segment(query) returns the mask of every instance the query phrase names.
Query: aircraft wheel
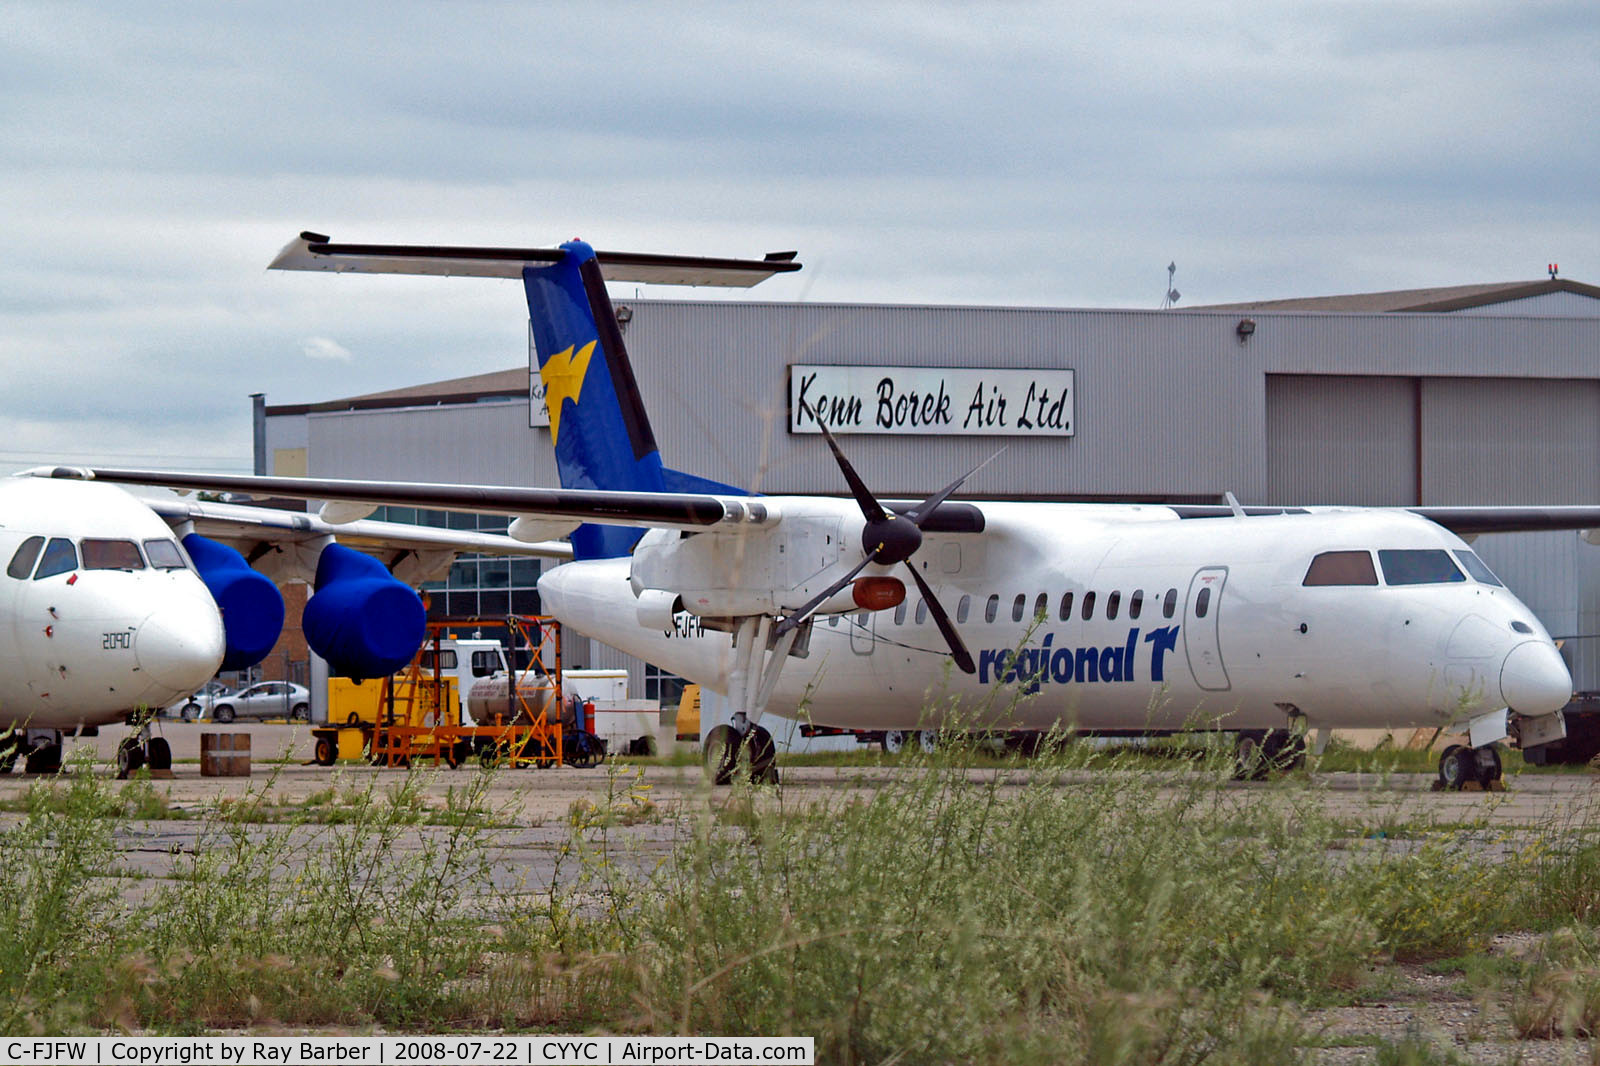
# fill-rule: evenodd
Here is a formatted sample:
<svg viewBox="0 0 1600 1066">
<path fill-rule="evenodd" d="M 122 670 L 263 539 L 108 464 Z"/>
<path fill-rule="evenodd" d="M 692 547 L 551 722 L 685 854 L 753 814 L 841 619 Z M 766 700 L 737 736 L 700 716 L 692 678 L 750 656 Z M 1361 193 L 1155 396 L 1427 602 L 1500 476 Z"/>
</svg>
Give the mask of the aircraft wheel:
<svg viewBox="0 0 1600 1066">
<path fill-rule="evenodd" d="M 1503 784 L 1503 768 L 1497 745 L 1491 745 L 1484 747 L 1472 749 L 1473 769 L 1475 779 L 1487 791 L 1494 789 L 1498 785 Z"/>
<path fill-rule="evenodd" d="M 882 735 L 880 742 L 882 750 L 887 754 L 898 754 L 905 749 L 906 741 L 906 732 L 901 730 L 887 730 Z"/>
<path fill-rule="evenodd" d="M 1459 791 L 1465 783 L 1475 777 L 1475 758 L 1471 749 L 1458 745 L 1450 745 L 1440 754 L 1438 787 L 1446 790 Z"/>
<path fill-rule="evenodd" d="M 1266 777 L 1268 764 L 1267 741 L 1268 734 L 1263 731 L 1241 731 L 1236 738 L 1234 758 L 1234 767 L 1232 776 L 1234 780 L 1261 780 Z"/>
<path fill-rule="evenodd" d="M 228 724 L 233 722 L 235 718 L 235 712 L 233 706 L 224 704 L 216 707 L 213 713 L 213 718 L 217 723 L 224 724 Z"/>
<path fill-rule="evenodd" d="M 751 728 L 744 741 L 751 768 L 751 780 L 756 783 L 766 783 L 769 774 L 776 780 L 776 752 L 771 733 L 757 724 Z"/>
<path fill-rule="evenodd" d="M 939 748 L 939 736 L 938 731 L 925 729 L 918 732 L 917 736 L 918 742 L 923 753 L 928 754 L 934 753 Z"/>
<path fill-rule="evenodd" d="M 132 737 L 122 741 L 118 746 L 116 754 L 117 774 L 118 779 L 125 779 L 145 765 L 145 753 L 142 747 Z"/>
<path fill-rule="evenodd" d="M 57 743 L 49 743 L 36 748 L 27 753 L 24 766 L 25 772 L 32 774 L 49 774 L 58 773 L 61 768 L 61 746 Z"/>
<path fill-rule="evenodd" d="M 716 785 L 725 785 L 731 782 L 738 755 L 741 739 L 730 724 L 718 724 L 706 735 L 703 751 L 703 763 L 707 774 Z"/>
<path fill-rule="evenodd" d="M 170 771 L 172 764 L 172 754 L 169 742 L 160 736 L 151 739 L 146 747 L 145 754 L 148 766 L 154 771 Z"/>
</svg>

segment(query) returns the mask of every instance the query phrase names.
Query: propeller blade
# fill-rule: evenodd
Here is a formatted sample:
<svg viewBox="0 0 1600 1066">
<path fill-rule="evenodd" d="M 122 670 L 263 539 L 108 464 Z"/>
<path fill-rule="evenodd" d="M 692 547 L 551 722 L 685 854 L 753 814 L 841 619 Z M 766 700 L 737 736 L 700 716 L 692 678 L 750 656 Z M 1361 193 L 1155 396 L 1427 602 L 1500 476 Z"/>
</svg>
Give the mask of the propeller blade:
<svg viewBox="0 0 1600 1066">
<path fill-rule="evenodd" d="M 976 667 L 971 655 L 960 638 L 950 618 L 914 565 L 908 562 L 907 565 L 933 618 L 945 640 L 958 667 L 967 674 L 976 674 Z"/>
<path fill-rule="evenodd" d="M 812 416 L 833 454 L 865 518 L 870 522 L 880 522 L 887 517 L 886 513 L 846 458 L 835 439 L 818 414 L 808 406 L 802 404 L 802 409 Z"/>
<path fill-rule="evenodd" d="M 797 610 L 778 622 L 774 629 L 774 636 L 780 636 L 797 627 L 813 614 L 819 605 L 837 593 L 854 579 L 872 560 L 869 555 L 828 588 L 808 601 Z"/>
<path fill-rule="evenodd" d="M 928 516 L 954 492 L 962 483 L 991 462 L 1006 450 L 1005 445 L 990 456 L 903 515 L 920 529 Z"/>
</svg>

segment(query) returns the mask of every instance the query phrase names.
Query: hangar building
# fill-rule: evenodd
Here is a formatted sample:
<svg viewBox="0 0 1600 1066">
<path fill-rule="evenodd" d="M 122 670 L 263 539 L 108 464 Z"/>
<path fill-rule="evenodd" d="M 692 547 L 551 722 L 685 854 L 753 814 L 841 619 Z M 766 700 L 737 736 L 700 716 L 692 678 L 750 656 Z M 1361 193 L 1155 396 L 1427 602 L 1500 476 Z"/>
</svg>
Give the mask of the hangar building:
<svg viewBox="0 0 1600 1066">
<path fill-rule="evenodd" d="M 969 498 L 1220 503 L 1229 490 L 1245 504 L 1600 504 L 1600 288 L 1554 279 L 1162 311 L 617 299 L 617 312 L 664 462 L 698 475 L 768 493 L 847 494 L 836 466 L 795 400 L 827 398 L 844 448 L 876 495 L 919 499 L 1006 445 L 962 490 Z M 255 406 L 259 473 L 519 485 L 555 485 L 556 470 L 536 374 L 520 363 L 500 372 L 309 404 Z M 1560 640 L 1580 691 L 1600 688 L 1600 532 L 1485 535 L 1475 547 Z M 434 613 L 489 615 L 537 610 L 537 562 L 468 559 L 431 596 Z M 1015 401 L 1003 426 L 968 394 L 941 397 L 944 419 L 920 417 L 901 400 L 950 367 L 1014 372 L 1048 393 L 1030 419 Z M 632 694 L 675 698 L 674 678 L 594 642 L 568 640 L 568 665 L 629 668 Z M 517 314 L 519 294 L 508 288 L 506 314 Z M 478 528 L 504 530 L 505 519 L 483 518 Z"/>
</svg>

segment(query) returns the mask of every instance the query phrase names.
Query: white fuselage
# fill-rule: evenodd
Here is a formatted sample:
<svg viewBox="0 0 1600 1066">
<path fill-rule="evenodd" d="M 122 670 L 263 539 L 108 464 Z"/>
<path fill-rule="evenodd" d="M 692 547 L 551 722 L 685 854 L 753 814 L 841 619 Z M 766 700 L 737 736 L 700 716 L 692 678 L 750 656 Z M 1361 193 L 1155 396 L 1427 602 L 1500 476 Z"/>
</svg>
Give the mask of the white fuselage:
<svg viewBox="0 0 1600 1066">
<path fill-rule="evenodd" d="M 66 731 L 118 721 L 139 708 L 159 706 L 200 688 L 216 671 L 224 654 L 224 635 L 217 606 L 179 548 L 166 522 L 128 493 L 110 484 L 19 477 L 0 480 L 0 724 Z"/>
<path fill-rule="evenodd" d="M 768 709 L 823 725 L 864 729 L 916 728 L 957 715 L 964 724 L 1020 728 L 1073 724 L 1082 729 L 1281 728 L 1301 714 L 1312 727 L 1396 727 L 1447 724 L 1502 706 L 1531 715 L 1554 711 L 1570 697 L 1571 678 L 1543 626 L 1508 589 L 1468 573 L 1465 542 L 1432 522 L 1400 511 L 1362 510 L 1184 520 L 1162 506 L 983 503 L 984 533 L 930 534 L 912 560 L 948 611 L 978 665 L 975 676 L 956 672 L 937 628 L 913 588 L 900 609 L 817 616 L 805 658 L 789 658 Z M 711 689 L 727 691 L 732 639 L 684 612 L 670 630 L 640 624 L 634 595 L 643 571 L 647 588 L 668 588 L 679 532 L 649 533 L 632 558 L 571 563 L 552 570 L 539 583 L 544 604 L 562 623 Z M 860 559 L 859 520 L 843 502 L 834 526 L 813 519 L 801 537 L 791 515 L 819 501 L 782 497 L 769 500 L 785 519 L 773 530 L 708 534 L 737 585 L 740 567 L 770 577 L 769 559 L 788 558 L 791 574 L 823 566 L 785 600 L 790 608 Z M 1448 582 L 1400 584 L 1386 580 L 1378 552 L 1449 552 L 1460 574 Z M 1326 552 L 1367 553 L 1377 576 L 1372 584 L 1306 585 L 1311 560 Z"/>
</svg>

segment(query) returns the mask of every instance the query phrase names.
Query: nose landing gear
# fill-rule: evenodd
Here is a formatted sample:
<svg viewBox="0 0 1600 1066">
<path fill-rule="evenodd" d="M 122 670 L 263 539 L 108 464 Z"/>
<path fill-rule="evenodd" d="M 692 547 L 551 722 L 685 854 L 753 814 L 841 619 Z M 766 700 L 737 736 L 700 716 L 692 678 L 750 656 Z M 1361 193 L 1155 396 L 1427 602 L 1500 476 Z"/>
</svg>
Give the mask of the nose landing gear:
<svg viewBox="0 0 1600 1066">
<path fill-rule="evenodd" d="M 1462 745 L 1450 745 L 1440 754 L 1438 776 L 1433 786 L 1434 791 L 1459 791 L 1472 788 L 1488 791 L 1504 791 L 1503 769 L 1497 745 L 1491 745 L 1475 748 Z"/>
</svg>

